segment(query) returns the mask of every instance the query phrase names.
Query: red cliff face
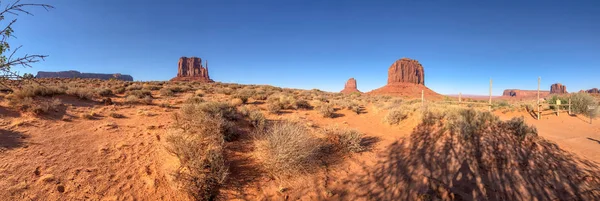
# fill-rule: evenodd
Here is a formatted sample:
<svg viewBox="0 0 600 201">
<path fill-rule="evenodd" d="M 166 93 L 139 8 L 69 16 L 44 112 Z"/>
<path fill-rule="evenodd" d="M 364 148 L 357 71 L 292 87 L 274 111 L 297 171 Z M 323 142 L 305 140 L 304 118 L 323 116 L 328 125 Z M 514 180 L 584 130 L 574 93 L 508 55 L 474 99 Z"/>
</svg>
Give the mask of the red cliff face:
<svg viewBox="0 0 600 201">
<path fill-rule="evenodd" d="M 566 86 L 563 85 L 559 83 L 554 83 L 556 84 L 551 85 L 550 93 L 553 94 L 563 94 L 568 93 L 566 89 Z"/>
<path fill-rule="evenodd" d="M 504 96 L 512 97 L 527 98 L 533 98 L 537 97 L 537 90 L 528 90 L 510 89 L 506 89 L 508 90 L 504 90 L 503 95 Z M 540 98 L 548 96 L 550 93 L 550 91 L 540 91 Z"/>
<path fill-rule="evenodd" d="M 355 79 L 354 78 L 350 78 L 346 83 L 344 89 L 340 92 L 343 93 L 352 93 L 356 92 L 360 93 L 360 92 L 357 88 L 357 83 Z"/>
<path fill-rule="evenodd" d="M 178 64 L 178 72 L 176 77 L 170 80 L 173 81 L 190 81 L 209 82 L 213 82 L 209 76 L 207 64 L 206 66 L 202 66 L 202 62 L 201 58 L 195 57 L 188 58 L 186 57 L 180 57 Z"/>
<path fill-rule="evenodd" d="M 70 70 L 71 71 L 67 71 L 49 72 L 39 71 L 35 77 L 38 78 L 76 78 L 97 79 L 108 80 L 113 79 L 127 81 L 133 81 L 133 77 L 129 75 L 119 74 L 120 73 L 112 74 L 90 73 L 82 73 L 78 71 Z"/>
<path fill-rule="evenodd" d="M 403 83 L 410 83 L 423 85 L 425 84 L 424 79 L 424 71 L 423 67 L 417 60 L 413 60 L 408 58 L 403 58 L 398 60 L 389 67 L 388 74 L 388 84 L 398 83 L 402 82 Z"/>
</svg>

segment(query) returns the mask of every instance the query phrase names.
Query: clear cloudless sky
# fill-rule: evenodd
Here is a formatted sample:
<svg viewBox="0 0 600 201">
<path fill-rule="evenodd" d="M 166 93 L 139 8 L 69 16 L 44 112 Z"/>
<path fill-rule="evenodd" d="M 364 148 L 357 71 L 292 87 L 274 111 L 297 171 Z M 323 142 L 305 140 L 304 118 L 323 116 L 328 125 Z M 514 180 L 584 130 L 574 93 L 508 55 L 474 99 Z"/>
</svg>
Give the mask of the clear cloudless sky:
<svg viewBox="0 0 600 201">
<path fill-rule="evenodd" d="M 266 84 L 283 87 L 310 89 L 316 88 L 333 92 L 341 90 L 349 77 L 357 78 L 359 91 L 369 91 L 387 84 L 387 68 L 396 60 L 405 57 L 418 60 L 425 68 L 426 86 L 441 94 L 487 94 L 489 79 L 494 79 L 493 95 L 499 95 L 507 88 L 536 89 L 538 76 L 542 78 L 542 89 L 549 90 L 551 84 L 561 82 L 571 91 L 600 87 L 600 0 L 471 0 L 395 0 L 391 1 L 343 0 L 221 0 L 199 1 L 107 0 L 23 0 L 24 3 L 47 3 L 57 7 L 48 12 L 40 8 L 31 9 L 36 16 L 20 15 L 14 28 L 17 38 L 11 39 L 12 46 L 23 45 L 18 54 L 45 54 L 50 56 L 43 62 L 34 64 L 33 68 L 14 68 L 21 72 L 76 70 L 83 72 L 131 74 L 135 80 L 168 80 L 177 74 L 177 60 L 182 56 L 196 56 L 209 61 L 210 77 L 216 81 L 249 84 Z"/>
</svg>

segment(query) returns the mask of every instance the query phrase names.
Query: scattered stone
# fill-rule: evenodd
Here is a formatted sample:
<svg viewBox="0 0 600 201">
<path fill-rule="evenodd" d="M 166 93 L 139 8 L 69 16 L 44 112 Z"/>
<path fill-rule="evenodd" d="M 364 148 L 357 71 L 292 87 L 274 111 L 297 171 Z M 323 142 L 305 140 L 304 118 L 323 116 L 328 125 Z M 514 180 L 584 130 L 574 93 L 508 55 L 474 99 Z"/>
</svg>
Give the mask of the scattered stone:
<svg viewBox="0 0 600 201">
<path fill-rule="evenodd" d="M 46 174 L 41 177 L 40 178 L 38 181 L 41 182 L 51 182 L 55 180 L 55 176 L 52 174 Z"/>
<path fill-rule="evenodd" d="M 57 191 L 61 193 L 64 193 L 65 192 L 65 188 L 64 185 L 58 185 L 57 187 Z"/>
</svg>

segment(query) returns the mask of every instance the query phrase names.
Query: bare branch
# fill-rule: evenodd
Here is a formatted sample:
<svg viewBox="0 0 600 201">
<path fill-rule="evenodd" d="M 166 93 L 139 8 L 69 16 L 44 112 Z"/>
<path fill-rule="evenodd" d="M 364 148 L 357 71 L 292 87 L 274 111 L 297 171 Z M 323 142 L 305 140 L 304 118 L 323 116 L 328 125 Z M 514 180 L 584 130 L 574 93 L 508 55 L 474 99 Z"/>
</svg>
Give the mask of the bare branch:
<svg viewBox="0 0 600 201">
<path fill-rule="evenodd" d="M 2 16 L 7 13 L 17 15 L 20 13 L 24 13 L 28 15 L 33 15 L 32 13 L 24 9 L 26 7 L 41 7 L 48 11 L 49 9 L 54 8 L 53 6 L 46 4 L 20 4 L 20 0 L 16 0 L 13 4 L 8 5 L 4 10 L 0 12 L 0 16 Z"/>
</svg>

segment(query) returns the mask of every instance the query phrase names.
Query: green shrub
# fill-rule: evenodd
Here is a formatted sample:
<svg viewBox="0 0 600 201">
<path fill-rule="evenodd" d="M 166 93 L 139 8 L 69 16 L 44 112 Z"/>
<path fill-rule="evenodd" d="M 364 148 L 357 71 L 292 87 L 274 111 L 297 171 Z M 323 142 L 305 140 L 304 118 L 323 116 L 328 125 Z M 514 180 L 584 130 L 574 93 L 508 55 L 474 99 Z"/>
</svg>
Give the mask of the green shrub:
<svg viewBox="0 0 600 201">
<path fill-rule="evenodd" d="M 591 116 L 593 118 L 597 116 L 598 114 L 598 110 L 589 111 L 588 106 L 597 106 L 598 105 L 595 99 L 590 94 L 584 93 L 575 93 L 571 95 L 572 112 L 576 114 L 582 114 L 587 116 Z"/>
</svg>

